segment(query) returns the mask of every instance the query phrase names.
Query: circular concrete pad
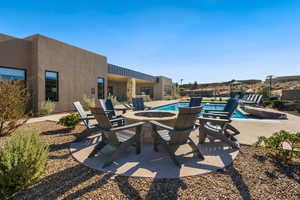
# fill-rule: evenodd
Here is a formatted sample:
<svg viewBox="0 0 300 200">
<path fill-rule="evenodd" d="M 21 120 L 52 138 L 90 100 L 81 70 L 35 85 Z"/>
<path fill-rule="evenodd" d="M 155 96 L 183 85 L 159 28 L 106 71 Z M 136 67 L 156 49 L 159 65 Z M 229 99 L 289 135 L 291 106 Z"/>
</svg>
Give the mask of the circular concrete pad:
<svg viewBox="0 0 300 200">
<path fill-rule="evenodd" d="M 96 138 L 93 140 L 87 140 L 71 144 L 70 149 L 74 158 L 83 164 L 91 168 L 105 172 L 108 172 L 120 175 L 138 177 L 165 178 L 177 178 L 186 176 L 190 176 L 208 173 L 227 166 L 233 161 L 238 154 L 238 150 L 231 149 L 220 142 L 216 142 L 212 143 L 208 142 L 199 146 L 200 150 L 205 158 L 202 162 L 197 157 L 190 153 L 191 149 L 188 145 L 182 145 L 176 152 L 177 157 L 179 162 L 182 164 L 180 168 L 175 165 L 169 157 L 167 153 L 162 150 L 158 152 L 154 152 L 152 145 L 148 144 L 143 145 L 141 154 L 137 155 L 136 156 L 134 148 L 129 148 L 128 151 L 120 155 L 115 162 L 106 168 L 102 168 L 101 158 L 99 157 L 88 158 L 88 156 L 98 142 Z"/>
</svg>

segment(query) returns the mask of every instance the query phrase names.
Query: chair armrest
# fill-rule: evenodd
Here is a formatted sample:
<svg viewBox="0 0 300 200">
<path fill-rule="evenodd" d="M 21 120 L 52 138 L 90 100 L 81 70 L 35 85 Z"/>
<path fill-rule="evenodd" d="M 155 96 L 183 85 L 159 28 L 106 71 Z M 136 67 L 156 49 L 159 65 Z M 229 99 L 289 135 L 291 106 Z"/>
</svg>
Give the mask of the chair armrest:
<svg viewBox="0 0 300 200">
<path fill-rule="evenodd" d="M 229 119 L 223 119 L 209 118 L 199 117 L 199 119 L 198 117 L 199 121 L 208 122 L 210 122 L 218 124 L 226 123 L 230 123 L 232 121 Z"/>
<path fill-rule="evenodd" d="M 88 118 L 90 116 L 93 116 L 93 114 L 87 114 Z"/>
<path fill-rule="evenodd" d="M 124 120 L 124 118 L 115 118 L 108 121 L 112 122 L 110 123 L 117 122 Z"/>
<path fill-rule="evenodd" d="M 114 111 L 112 110 L 106 110 L 103 112 L 108 113 L 110 113 Z"/>
<path fill-rule="evenodd" d="M 125 109 L 125 111 L 130 109 L 128 108 L 116 108 L 113 110 L 120 111 L 124 111 Z"/>
<path fill-rule="evenodd" d="M 169 131 L 173 131 L 175 129 L 171 127 L 160 123 L 156 121 L 150 121 L 151 124 L 158 127 Z"/>
<path fill-rule="evenodd" d="M 84 118 L 81 118 L 81 120 L 92 120 L 96 118 L 94 117 L 88 117 Z"/>
<path fill-rule="evenodd" d="M 204 109 L 204 112 L 221 112 L 223 110 L 217 109 Z"/>
<path fill-rule="evenodd" d="M 136 122 L 138 123 L 134 123 L 118 127 L 112 128 L 111 127 L 110 131 L 117 131 L 126 130 L 132 128 L 139 127 L 137 126 L 141 126 L 146 122 Z"/>
<path fill-rule="evenodd" d="M 132 106 L 128 104 L 124 103 L 122 105 L 127 108 L 127 109 L 132 110 Z"/>
<path fill-rule="evenodd" d="M 212 113 L 204 113 L 203 116 L 205 118 L 211 117 L 218 118 L 216 117 L 223 118 L 230 118 L 229 115 L 218 114 Z"/>
</svg>

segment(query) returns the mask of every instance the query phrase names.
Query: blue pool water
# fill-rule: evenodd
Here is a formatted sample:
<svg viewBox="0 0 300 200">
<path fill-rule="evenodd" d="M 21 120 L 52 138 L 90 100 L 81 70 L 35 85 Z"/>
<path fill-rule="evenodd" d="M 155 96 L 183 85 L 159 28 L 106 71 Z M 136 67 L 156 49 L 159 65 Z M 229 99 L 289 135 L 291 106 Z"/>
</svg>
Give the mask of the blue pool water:
<svg viewBox="0 0 300 200">
<path fill-rule="evenodd" d="M 188 103 L 176 103 L 174 104 L 170 104 L 158 107 L 153 108 L 153 110 L 173 111 L 178 111 L 179 106 L 180 107 L 184 107 L 188 106 Z M 203 110 L 208 109 L 223 110 L 225 105 L 226 104 L 217 104 L 216 106 L 216 103 L 202 103 L 203 108 L 200 114 L 200 116 L 203 112 Z M 232 117 L 234 118 L 238 118 L 245 119 L 249 118 L 249 117 L 245 115 L 238 110 L 235 110 L 235 111 Z M 212 104 L 214 105 L 211 105 Z"/>
</svg>

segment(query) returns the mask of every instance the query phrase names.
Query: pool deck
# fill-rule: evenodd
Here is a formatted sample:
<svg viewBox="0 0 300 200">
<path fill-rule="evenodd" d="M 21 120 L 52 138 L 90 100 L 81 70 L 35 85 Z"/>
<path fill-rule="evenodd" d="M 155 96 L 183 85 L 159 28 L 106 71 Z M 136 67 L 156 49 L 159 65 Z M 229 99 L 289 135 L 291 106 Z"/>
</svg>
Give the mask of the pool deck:
<svg viewBox="0 0 300 200">
<path fill-rule="evenodd" d="M 256 142 L 258 136 L 264 136 L 269 137 L 274 133 L 281 130 L 285 130 L 295 132 L 300 132 L 300 117 L 286 113 L 288 118 L 289 119 L 283 120 L 274 120 L 252 119 L 232 119 L 232 125 L 236 127 L 241 133 L 237 137 L 237 138 L 241 144 L 248 144 L 250 145 Z M 67 115 L 69 113 L 58 113 L 60 114 L 55 114 L 47 116 L 34 118 L 29 119 L 27 123 L 32 123 L 46 121 L 52 121 L 56 122 L 62 117 Z M 176 103 L 181 100 L 163 100 L 161 101 L 153 101 L 144 103 L 148 106 L 153 107 Z M 274 110 L 270 109 L 268 110 L 278 112 Z"/>
</svg>

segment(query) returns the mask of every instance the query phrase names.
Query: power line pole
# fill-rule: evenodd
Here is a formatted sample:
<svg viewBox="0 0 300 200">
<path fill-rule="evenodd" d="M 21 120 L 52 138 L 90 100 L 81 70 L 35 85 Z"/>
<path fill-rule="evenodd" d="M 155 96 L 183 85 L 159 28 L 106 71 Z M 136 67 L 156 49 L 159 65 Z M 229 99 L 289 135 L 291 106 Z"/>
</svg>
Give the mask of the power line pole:
<svg viewBox="0 0 300 200">
<path fill-rule="evenodd" d="M 269 97 L 273 96 L 272 95 L 272 81 L 273 75 L 269 75 L 266 77 L 269 81 Z"/>
</svg>

